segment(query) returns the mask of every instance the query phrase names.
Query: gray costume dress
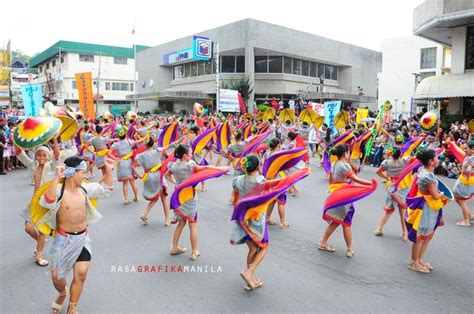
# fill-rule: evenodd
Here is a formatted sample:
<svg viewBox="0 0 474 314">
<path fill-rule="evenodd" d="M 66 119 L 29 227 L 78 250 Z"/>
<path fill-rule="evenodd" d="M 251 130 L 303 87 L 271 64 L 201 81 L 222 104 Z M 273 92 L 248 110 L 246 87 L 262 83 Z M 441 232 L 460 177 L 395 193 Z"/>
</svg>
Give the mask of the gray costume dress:
<svg viewBox="0 0 474 314">
<path fill-rule="evenodd" d="M 172 173 L 174 177 L 176 182 L 176 186 L 178 186 L 184 181 L 190 177 L 194 172 L 194 168 L 197 164 L 192 160 L 186 162 L 172 162 L 168 164 L 168 168 Z M 174 221 L 185 219 L 192 223 L 197 222 L 198 200 L 197 193 L 192 198 L 183 204 L 177 209 L 173 209 L 175 213 Z"/>
<path fill-rule="evenodd" d="M 166 193 L 166 182 L 165 178 L 161 179 L 160 171 L 149 172 L 152 168 L 161 163 L 161 149 L 156 147 L 144 152 L 138 155 L 135 160 L 139 165 L 143 167 L 146 173 L 148 173 L 147 177 L 144 182 L 143 186 L 143 190 L 142 194 L 145 199 L 150 201 L 155 200 L 159 198 L 162 192 Z"/>
<path fill-rule="evenodd" d="M 120 156 L 120 160 L 117 167 L 117 177 L 118 181 L 122 181 L 134 178 L 133 177 L 132 172 L 132 161 L 131 157 L 126 158 L 126 156 L 132 153 L 132 142 L 128 140 L 120 140 L 119 142 L 115 142 L 111 147 L 111 149 L 116 150 Z"/>
<path fill-rule="evenodd" d="M 395 160 L 392 158 L 387 159 L 382 162 L 380 167 L 385 171 L 387 175 L 390 179 L 387 184 L 387 194 L 385 200 L 384 211 L 392 211 L 397 207 L 397 203 L 392 196 L 392 194 L 397 195 L 403 202 L 406 198 L 410 189 L 410 186 L 405 187 L 394 192 L 393 193 L 394 188 L 393 184 L 398 178 L 401 174 L 406 166 L 410 163 L 411 157 L 406 157 L 406 158 Z"/>
<path fill-rule="evenodd" d="M 234 157 L 239 158 L 242 153 L 246 147 L 247 145 L 248 144 L 244 141 L 241 141 L 241 142 L 230 144 L 227 149 Z M 244 174 L 246 173 L 241 170 L 236 169 L 234 165 L 234 176 L 239 176 Z"/>
<path fill-rule="evenodd" d="M 263 191 L 263 187 L 266 181 L 264 177 L 260 175 L 256 176 L 241 175 L 233 178 L 232 187 L 238 191 L 240 199 L 250 196 L 259 194 Z M 246 221 L 248 228 L 260 239 L 265 239 L 268 244 L 268 237 L 263 236 L 267 233 L 266 216 L 264 212 L 257 221 L 250 219 Z M 246 241 L 251 241 L 252 239 L 238 221 L 234 221 L 234 225 L 230 240 L 231 244 L 242 244 Z"/>
<path fill-rule="evenodd" d="M 463 184 L 461 181 L 461 177 L 462 177 L 467 179 L 467 169 L 470 164 L 473 168 L 474 166 L 474 156 L 469 156 L 464 159 L 462 166 L 462 174 L 457 180 L 455 184 L 453 189 L 453 193 L 456 194 L 457 198 L 464 199 L 470 199 L 474 194 L 474 185 Z M 474 176 L 474 172 L 471 172 L 470 176 Z"/>
<path fill-rule="evenodd" d="M 105 165 L 105 156 L 98 156 L 97 153 L 98 152 L 102 150 L 107 149 L 107 144 L 109 141 L 109 137 L 95 137 L 90 140 L 90 145 L 94 146 L 95 154 L 95 163 L 98 169 Z"/>
</svg>

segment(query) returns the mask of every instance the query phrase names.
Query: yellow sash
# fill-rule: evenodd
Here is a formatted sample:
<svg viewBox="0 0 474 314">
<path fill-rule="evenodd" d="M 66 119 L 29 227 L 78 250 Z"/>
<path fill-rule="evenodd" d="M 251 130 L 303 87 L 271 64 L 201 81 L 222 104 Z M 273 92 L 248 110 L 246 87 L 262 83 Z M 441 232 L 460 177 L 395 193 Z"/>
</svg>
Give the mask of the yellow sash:
<svg viewBox="0 0 474 314">
<path fill-rule="evenodd" d="M 162 164 L 158 164 L 153 167 L 148 171 L 146 171 L 142 179 L 142 182 L 145 183 L 147 181 L 149 173 L 155 172 L 159 170 L 161 168 Z"/>
<path fill-rule="evenodd" d="M 104 150 L 97 151 L 96 154 L 97 156 L 102 157 L 106 155 L 109 151 L 109 149 L 102 149 Z"/>
<path fill-rule="evenodd" d="M 122 158 L 120 159 L 126 160 L 130 159 L 132 157 L 133 153 L 129 153 L 120 157 Z"/>
<path fill-rule="evenodd" d="M 474 185 L 474 173 L 470 173 L 472 174 L 470 175 L 468 180 L 467 176 L 463 173 L 462 173 L 459 178 L 460 183 L 464 184 L 465 185 Z"/>
<path fill-rule="evenodd" d="M 331 192 L 331 193 L 345 186 L 349 185 L 349 183 L 345 182 L 334 182 L 336 183 L 331 183 L 329 186 L 329 192 Z"/>
</svg>

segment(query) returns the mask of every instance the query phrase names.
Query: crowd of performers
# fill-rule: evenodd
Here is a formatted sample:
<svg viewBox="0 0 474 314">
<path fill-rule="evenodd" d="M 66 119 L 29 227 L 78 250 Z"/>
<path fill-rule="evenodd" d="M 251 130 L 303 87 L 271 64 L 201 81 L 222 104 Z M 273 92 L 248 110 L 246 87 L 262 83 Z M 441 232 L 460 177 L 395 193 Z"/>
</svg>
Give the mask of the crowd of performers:
<svg viewBox="0 0 474 314">
<path fill-rule="evenodd" d="M 474 141 L 468 141 L 461 147 L 450 141 L 448 149 L 462 164 L 462 171 L 452 191 L 432 173 L 438 165 L 438 156 L 446 152 L 444 148 L 434 147 L 428 131 L 414 133 L 403 141 L 399 135 L 376 124 L 329 128 L 313 115 L 295 117 L 289 108 L 285 115 L 244 115 L 239 117 L 216 115 L 202 117 L 198 115 L 140 117 L 133 113 L 116 117 L 108 113 L 95 120 L 84 120 L 78 113 L 74 135 L 69 138 L 63 137 L 64 125 L 55 117 L 29 118 L 12 131 L 12 139 L 15 144 L 15 156 L 32 171 L 33 197 L 23 212 L 25 231 L 36 241 L 35 260 L 40 267 L 50 264 L 53 284 L 59 294 L 52 305 L 53 312 L 59 313 L 69 295 L 68 313 L 75 313 L 91 259 L 91 250 L 88 226 L 103 218 L 97 209 L 97 200 L 113 193 L 113 171 L 121 185 L 124 205 L 136 203 L 142 198 L 148 202 L 139 219 L 147 225 L 151 211 L 158 201 L 162 204 L 164 226 L 175 224 L 170 254 L 177 255 L 189 251 L 180 242 L 182 231 L 188 225 L 190 232 L 191 260 L 199 259 L 198 230 L 198 191 L 206 192 L 206 181 L 234 172 L 229 200 L 235 208 L 230 218 L 233 223 L 230 244 L 247 244 L 248 252 L 245 267 L 240 274 L 244 281 L 244 290 L 254 290 L 264 284 L 255 274 L 266 254 L 269 243 L 268 226 L 277 224 L 283 229 L 290 227 L 284 212 L 289 196 L 298 196 L 298 182 L 308 177 L 310 171 L 310 158 L 318 156 L 321 170 L 326 172 L 329 185 L 326 199 L 322 205 L 322 218 L 329 223 L 318 243 L 320 251 L 335 252 L 329 241 L 334 231 L 341 225 L 346 245 L 346 257 L 354 256 L 351 227 L 355 212 L 354 203 L 374 192 L 378 181 L 362 179 L 359 175 L 375 139 L 383 133 L 389 139 L 384 159 L 376 173 L 386 184 L 386 198 L 381 219 L 375 231 L 375 236 L 382 236 L 384 226 L 394 211 L 398 209 L 401 223 L 401 240 L 414 242 L 408 269 L 427 274 L 434 268 L 423 258 L 437 227 L 443 224 L 442 207 L 453 198 L 462 209 L 463 218 L 457 225 L 469 226 L 474 217 L 467 204 L 474 192 L 474 177 L 471 173 L 474 165 Z M 49 261 L 42 256 L 48 236 L 53 238 Z M 65 278 L 72 270 L 74 276 L 69 290 Z M 277 205 L 279 224 L 272 219 L 272 210 Z M 94 167 L 101 171 L 100 178 L 94 178 Z"/>
</svg>

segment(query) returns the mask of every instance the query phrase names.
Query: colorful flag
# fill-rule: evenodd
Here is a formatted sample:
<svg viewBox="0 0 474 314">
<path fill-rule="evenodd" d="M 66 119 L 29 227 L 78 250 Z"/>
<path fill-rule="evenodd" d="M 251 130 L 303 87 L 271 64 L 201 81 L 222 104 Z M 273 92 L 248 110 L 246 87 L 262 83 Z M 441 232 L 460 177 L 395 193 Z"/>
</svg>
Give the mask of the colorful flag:
<svg viewBox="0 0 474 314">
<path fill-rule="evenodd" d="M 77 87 L 79 94 L 79 100 L 80 110 L 83 112 L 86 119 L 90 118 L 95 119 L 94 102 L 92 86 L 92 72 L 85 72 L 83 73 L 76 73 L 75 76 L 77 83 Z"/>
</svg>

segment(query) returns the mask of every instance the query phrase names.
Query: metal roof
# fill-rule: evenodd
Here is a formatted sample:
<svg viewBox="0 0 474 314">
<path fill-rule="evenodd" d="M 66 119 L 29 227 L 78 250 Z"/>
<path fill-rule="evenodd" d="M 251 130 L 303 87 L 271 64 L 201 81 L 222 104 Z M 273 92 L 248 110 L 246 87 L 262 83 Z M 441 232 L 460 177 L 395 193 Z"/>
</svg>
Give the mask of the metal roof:
<svg viewBox="0 0 474 314">
<path fill-rule="evenodd" d="M 415 99 L 436 99 L 462 97 L 470 97 L 474 96 L 474 73 L 467 73 L 463 74 L 456 74 L 433 76 L 422 80 L 416 89 L 415 95 Z"/>
<path fill-rule="evenodd" d="M 100 53 L 105 56 L 112 56 L 130 58 L 134 58 L 134 51 L 133 47 L 129 48 L 123 47 L 111 46 L 94 44 L 77 42 L 65 41 L 61 41 L 63 40 L 57 42 L 50 47 L 33 57 L 30 61 L 30 67 L 35 67 L 54 56 L 58 54 L 61 49 L 61 52 L 77 53 L 92 54 L 97 55 Z M 142 51 L 149 48 L 148 46 L 137 45 L 136 47 L 138 52 Z"/>
</svg>

